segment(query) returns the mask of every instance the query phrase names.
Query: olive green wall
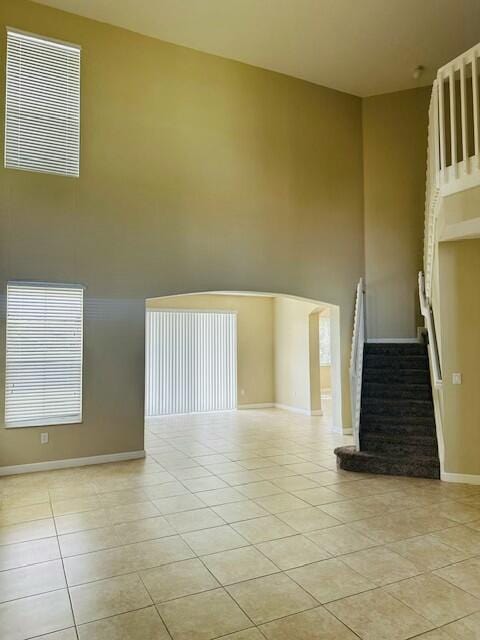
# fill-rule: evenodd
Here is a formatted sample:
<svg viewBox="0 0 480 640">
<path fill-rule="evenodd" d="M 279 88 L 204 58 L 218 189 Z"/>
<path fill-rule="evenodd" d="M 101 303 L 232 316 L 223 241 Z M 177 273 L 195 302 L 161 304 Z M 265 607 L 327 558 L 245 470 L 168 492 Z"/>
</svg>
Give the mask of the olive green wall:
<svg viewBox="0 0 480 640">
<path fill-rule="evenodd" d="M 480 478 L 480 405 L 479 382 L 480 340 L 480 239 L 455 242 L 439 243 L 440 308 L 442 365 L 443 431 L 445 443 L 445 473 L 474 475 Z M 457 372 L 462 374 L 462 385 L 452 385 L 452 374 Z"/>
<path fill-rule="evenodd" d="M 363 119 L 365 218 L 365 263 L 367 310 L 367 338 L 411 338 L 417 336 L 417 327 L 424 325 L 419 313 L 418 291 L 418 273 L 423 267 L 423 249 L 428 111 L 431 87 L 416 89 L 366 98 L 362 101 Z"/>
<path fill-rule="evenodd" d="M 82 48 L 81 178 L 77 179 L 0 169 L 0 290 L 5 294 L 5 282 L 15 278 L 86 284 L 84 425 L 50 427 L 50 445 L 39 446 L 39 428 L 0 429 L 0 465 L 7 465 L 143 449 L 144 298 L 185 292 L 218 290 L 257 291 L 292 294 L 340 305 L 344 423 L 349 426 L 348 354 L 351 337 L 353 293 L 364 266 L 361 102 L 358 98 L 267 71 L 162 42 L 22 0 L 3 0 L 0 6 L 0 111 L 4 121 L 5 25 L 81 44 Z M 0 362 L 5 361 L 2 341 Z"/>
</svg>

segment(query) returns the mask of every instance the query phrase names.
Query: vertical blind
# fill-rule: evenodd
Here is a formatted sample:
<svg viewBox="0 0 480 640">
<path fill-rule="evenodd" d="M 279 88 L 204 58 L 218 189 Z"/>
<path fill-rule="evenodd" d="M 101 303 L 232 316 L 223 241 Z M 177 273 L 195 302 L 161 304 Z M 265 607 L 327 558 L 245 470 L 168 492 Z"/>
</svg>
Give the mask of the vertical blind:
<svg viewBox="0 0 480 640">
<path fill-rule="evenodd" d="M 7 34 L 6 99 L 5 130 L 5 167 L 73 176 L 79 176 L 80 108 L 80 48 L 75 45 L 66 44 L 8 29 Z"/>
<path fill-rule="evenodd" d="M 236 361 L 237 349 L 236 326 L 236 314 L 231 312 L 175 311 L 151 311 L 146 313 L 146 416 L 153 416 L 168 414 L 227 410 L 236 408 Z"/>
<path fill-rule="evenodd" d="M 6 387 L 6 425 L 10 427 L 73 423 L 82 421 L 82 362 L 83 340 L 83 288 L 79 286 L 10 282 L 7 286 Z"/>
</svg>

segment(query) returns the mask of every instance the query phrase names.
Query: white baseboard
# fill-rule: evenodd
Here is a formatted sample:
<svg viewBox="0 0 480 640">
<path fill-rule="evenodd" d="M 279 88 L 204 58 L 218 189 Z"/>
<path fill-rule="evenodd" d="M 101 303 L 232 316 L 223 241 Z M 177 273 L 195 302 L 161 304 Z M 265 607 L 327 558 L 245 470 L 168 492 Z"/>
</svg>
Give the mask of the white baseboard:
<svg viewBox="0 0 480 640">
<path fill-rule="evenodd" d="M 271 408 L 275 407 L 275 403 L 251 403 L 249 404 L 239 404 L 237 407 L 238 410 L 249 409 L 258 409 Z"/>
<path fill-rule="evenodd" d="M 351 428 L 344 428 L 342 431 L 343 434 L 346 435 L 353 435 L 353 429 Z"/>
<path fill-rule="evenodd" d="M 275 403 L 275 408 L 281 409 L 295 413 L 299 413 L 303 415 L 312 416 L 319 416 L 323 415 L 322 410 L 316 410 L 312 411 L 305 409 L 279 403 Z"/>
<path fill-rule="evenodd" d="M 476 485 L 480 485 L 480 475 L 462 474 L 443 472 L 441 472 L 441 480 L 446 482 L 457 483 L 469 484 Z"/>
<path fill-rule="evenodd" d="M 0 467 L 0 476 L 4 476 L 51 470 L 115 462 L 145 458 L 145 450 L 140 451 L 134 451 L 77 458 L 65 459 L 48 461 L 36 463 L 7 466 Z"/>
<path fill-rule="evenodd" d="M 367 343 L 374 343 L 372 344 L 379 343 L 418 343 L 422 341 L 417 337 L 414 338 L 388 338 L 372 339 L 374 338 L 367 339 Z"/>
</svg>

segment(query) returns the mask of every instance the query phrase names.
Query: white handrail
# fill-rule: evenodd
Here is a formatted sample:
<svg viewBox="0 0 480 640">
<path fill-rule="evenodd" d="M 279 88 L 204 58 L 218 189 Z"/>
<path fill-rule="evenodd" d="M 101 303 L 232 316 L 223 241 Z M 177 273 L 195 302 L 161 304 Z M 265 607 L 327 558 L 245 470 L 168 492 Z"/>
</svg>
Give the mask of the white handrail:
<svg viewBox="0 0 480 640">
<path fill-rule="evenodd" d="M 440 202 L 439 177 L 439 168 L 444 147 L 439 137 L 439 118 L 443 113 L 443 109 L 439 109 L 439 84 L 436 80 L 433 85 L 429 109 L 426 184 L 425 209 L 424 258 L 425 284 L 426 296 L 431 296 L 435 247 L 436 223 L 438 215 L 438 207 Z M 443 104 L 443 96 L 440 103 Z"/>
<path fill-rule="evenodd" d="M 425 324 L 428 336 L 429 352 L 430 360 L 432 368 L 432 373 L 435 387 L 440 387 L 442 384 L 442 378 L 440 356 L 437 337 L 435 327 L 434 317 L 432 307 L 426 295 L 425 286 L 425 278 L 423 272 L 419 272 L 418 279 L 420 306 L 422 315 L 425 319 Z"/>
<path fill-rule="evenodd" d="M 360 278 L 356 291 L 356 296 L 350 365 L 350 384 L 351 398 L 352 430 L 354 442 L 356 450 L 360 450 L 360 441 L 359 437 L 360 421 L 361 395 L 362 383 L 363 361 L 364 344 L 366 340 L 364 292 L 363 279 Z"/>
</svg>

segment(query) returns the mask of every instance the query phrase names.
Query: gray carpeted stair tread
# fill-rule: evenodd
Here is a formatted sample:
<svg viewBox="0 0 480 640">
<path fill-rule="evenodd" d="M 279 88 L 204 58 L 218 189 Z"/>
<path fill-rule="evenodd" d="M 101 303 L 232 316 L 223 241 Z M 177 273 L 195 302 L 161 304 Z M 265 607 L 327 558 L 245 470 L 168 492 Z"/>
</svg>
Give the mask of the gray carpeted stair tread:
<svg viewBox="0 0 480 640">
<path fill-rule="evenodd" d="M 366 354 L 411 355 L 422 355 L 426 354 L 426 348 L 425 344 L 420 342 L 404 343 L 391 343 L 384 342 L 380 343 L 365 343 L 365 352 Z"/>
<path fill-rule="evenodd" d="M 430 400 L 432 396 L 430 383 L 403 383 L 401 384 L 389 382 L 364 382 L 362 392 L 364 397 L 375 398 Z"/>
<path fill-rule="evenodd" d="M 366 383 L 373 383 L 396 384 L 400 385 L 407 384 L 430 384 L 430 377 L 428 369 L 410 369 L 365 367 L 363 375 L 363 381 Z"/>
<path fill-rule="evenodd" d="M 399 456 L 401 455 L 388 456 L 377 452 L 361 451 L 355 451 L 353 447 L 340 447 L 335 450 L 340 469 L 357 472 L 415 477 L 424 477 L 436 479 L 440 477 L 440 468 L 438 456 L 433 457 L 427 456 L 417 456 L 413 459 L 409 456 Z"/>
<path fill-rule="evenodd" d="M 425 355 L 411 355 L 405 356 L 368 354 L 364 356 L 364 366 L 368 367 L 397 370 L 400 369 L 407 369 L 428 370 L 428 357 Z"/>
</svg>

